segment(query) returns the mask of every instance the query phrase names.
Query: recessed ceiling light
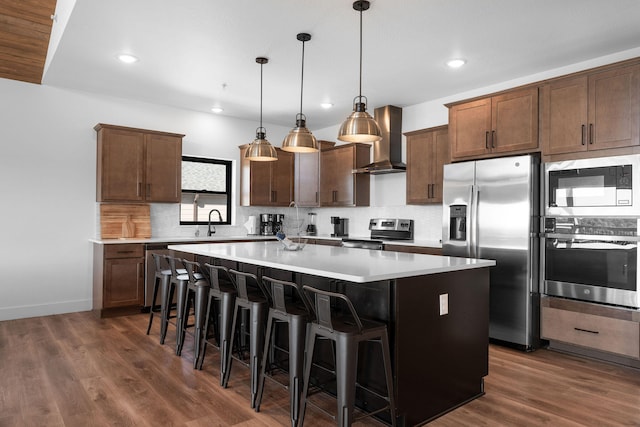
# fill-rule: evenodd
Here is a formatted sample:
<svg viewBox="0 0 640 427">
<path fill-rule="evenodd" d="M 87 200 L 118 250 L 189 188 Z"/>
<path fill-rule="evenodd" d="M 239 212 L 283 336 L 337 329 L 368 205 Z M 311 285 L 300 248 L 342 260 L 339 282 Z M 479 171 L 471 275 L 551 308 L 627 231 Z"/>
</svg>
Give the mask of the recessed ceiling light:
<svg viewBox="0 0 640 427">
<path fill-rule="evenodd" d="M 130 54 L 119 54 L 117 57 L 121 62 L 126 63 L 128 64 L 137 62 L 138 60 L 139 59 L 135 56 Z"/>
<path fill-rule="evenodd" d="M 459 68 L 463 66 L 466 62 L 466 60 L 462 59 L 452 59 L 447 62 L 447 66 L 451 68 Z"/>
<path fill-rule="evenodd" d="M 211 110 L 212 112 L 217 113 L 222 113 L 224 111 L 223 108 L 219 107 L 212 107 Z"/>
<path fill-rule="evenodd" d="M 321 106 L 323 109 L 328 109 L 333 107 L 333 104 L 331 103 L 322 103 Z"/>
</svg>

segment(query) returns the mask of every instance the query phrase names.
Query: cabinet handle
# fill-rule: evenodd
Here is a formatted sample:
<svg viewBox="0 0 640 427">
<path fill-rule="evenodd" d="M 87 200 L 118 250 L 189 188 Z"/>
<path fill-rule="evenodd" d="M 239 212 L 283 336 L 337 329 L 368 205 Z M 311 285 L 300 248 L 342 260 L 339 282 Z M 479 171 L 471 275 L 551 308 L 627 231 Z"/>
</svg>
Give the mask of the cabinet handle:
<svg viewBox="0 0 640 427">
<path fill-rule="evenodd" d="M 141 196 L 142 188 L 142 182 L 138 182 L 137 189 L 137 194 L 135 194 L 139 197 Z"/>
<path fill-rule="evenodd" d="M 333 190 L 332 193 L 332 201 L 335 202 L 337 201 L 337 190 Z"/>
<path fill-rule="evenodd" d="M 581 126 L 581 145 L 585 145 L 586 141 L 585 135 L 586 131 L 586 127 L 583 123 Z"/>
<path fill-rule="evenodd" d="M 486 131 L 485 134 L 485 148 L 488 149 L 489 149 L 489 131 Z"/>
<path fill-rule="evenodd" d="M 151 184 L 147 184 L 147 187 L 146 196 L 149 197 L 151 196 Z"/>
<path fill-rule="evenodd" d="M 589 125 L 589 144 L 593 144 L 593 125 L 591 122 Z"/>
<path fill-rule="evenodd" d="M 496 131 L 494 130 L 492 130 L 491 144 L 492 148 L 495 148 L 496 146 Z"/>
<path fill-rule="evenodd" d="M 275 191 L 271 191 L 271 202 L 276 202 L 277 200 L 277 191 L 273 190 Z"/>
<path fill-rule="evenodd" d="M 135 251 L 131 250 L 127 250 L 125 251 L 117 251 L 118 254 L 123 254 L 132 253 Z"/>
<path fill-rule="evenodd" d="M 319 195 L 319 194 L 316 190 L 315 195 L 315 202 L 318 203 Z"/>
<path fill-rule="evenodd" d="M 577 331 L 584 332 L 592 334 L 599 334 L 599 332 L 598 331 L 594 331 L 580 328 L 575 327 L 573 328 Z"/>
</svg>

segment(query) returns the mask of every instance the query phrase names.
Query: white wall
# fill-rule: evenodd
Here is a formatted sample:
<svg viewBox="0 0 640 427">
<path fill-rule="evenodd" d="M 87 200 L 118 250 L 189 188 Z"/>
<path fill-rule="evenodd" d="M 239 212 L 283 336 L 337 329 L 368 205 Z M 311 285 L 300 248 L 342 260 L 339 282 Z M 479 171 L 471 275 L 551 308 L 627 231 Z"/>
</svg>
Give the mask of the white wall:
<svg viewBox="0 0 640 427">
<path fill-rule="evenodd" d="M 253 122 L 56 88 L 0 79 L 0 128 L 1 132 L 0 195 L 2 202 L 0 229 L 0 320 L 86 310 L 92 306 L 92 244 L 87 240 L 96 237 L 97 206 L 95 199 L 96 136 L 93 126 L 99 122 L 185 134 L 183 154 L 237 159 L 240 145 L 252 141 L 257 124 Z M 330 216 L 349 217 L 351 235 L 366 235 L 368 218 L 384 216 L 412 218 L 416 220 L 416 238 L 436 242 L 440 235 L 441 206 L 405 206 L 405 174 L 372 176 L 371 208 L 317 209 L 319 233 L 331 233 Z M 427 128 L 448 123 L 448 113 L 443 104 L 621 60 L 640 56 L 640 48 L 562 68 L 403 109 L 403 132 Z M 192 234 L 194 228 L 179 227 L 176 205 L 152 205 L 153 233 L 160 236 Z M 235 227 L 218 227 L 220 234 L 231 234 L 239 230 L 246 217 L 266 210 L 258 208 L 237 208 L 238 215 Z M 277 146 L 290 129 L 267 125 L 269 140 Z M 337 126 L 313 131 L 318 138 L 336 141 Z M 292 208 L 282 212 L 294 213 Z"/>
</svg>

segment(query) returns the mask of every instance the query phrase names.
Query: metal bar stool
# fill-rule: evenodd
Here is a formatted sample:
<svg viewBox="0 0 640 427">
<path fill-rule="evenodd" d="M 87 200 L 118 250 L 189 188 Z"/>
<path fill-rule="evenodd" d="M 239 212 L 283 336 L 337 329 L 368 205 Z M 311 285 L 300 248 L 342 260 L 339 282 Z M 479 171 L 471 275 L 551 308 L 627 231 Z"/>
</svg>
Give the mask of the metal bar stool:
<svg viewBox="0 0 640 427">
<path fill-rule="evenodd" d="M 163 330 L 160 341 L 163 345 L 165 339 L 168 325 L 171 318 L 175 318 L 176 334 L 176 354 L 180 355 L 178 352 L 183 332 L 183 327 L 182 323 L 184 306 L 186 302 L 187 288 L 190 276 L 186 273 L 186 269 L 177 269 L 177 262 L 183 263 L 181 259 L 166 255 L 165 258 L 168 262 L 171 269 L 171 277 L 167 294 L 163 296 L 164 313 L 163 318 Z M 176 304 L 175 315 L 171 315 L 171 304 L 174 294 L 176 294 Z M 180 270 L 185 270 L 185 274 L 180 274 Z"/>
<path fill-rule="evenodd" d="M 302 287 L 295 283 L 262 276 L 264 287 L 271 290 L 271 305 L 269 309 L 264 347 L 255 408 L 258 413 L 262 399 L 270 349 L 276 348 L 274 329 L 277 323 L 288 323 L 288 363 L 289 381 L 288 386 L 290 397 L 290 414 L 292 427 L 297 426 L 299 418 L 300 399 L 302 388 L 305 340 L 307 324 L 312 316 L 312 310 L 307 299 L 302 293 Z"/>
<path fill-rule="evenodd" d="M 236 287 L 230 274 L 227 267 L 205 263 L 205 271 L 208 272 L 210 286 L 206 309 L 204 332 L 204 340 L 199 362 L 198 367 L 201 371 L 206 353 L 207 346 L 214 343 L 209 340 L 209 330 L 211 326 L 213 330 L 213 337 L 220 351 L 221 360 L 220 373 L 220 381 L 222 385 L 225 362 L 231 350 L 231 328 L 233 320 L 234 307 L 236 294 Z"/>
<path fill-rule="evenodd" d="M 316 318 L 308 324 L 303 383 L 300 413 L 300 423 L 303 423 L 308 396 L 311 368 L 313 361 L 314 349 L 316 338 L 323 338 L 331 340 L 335 343 L 337 404 L 337 425 L 341 427 L 350 426 L 354 420 L 354 410 L 356 393 L 357 379 L 358 348 L 360 343 L 366 341 L 375 341 L 381 343 L 387 393 L 386 397 L 374 392 L 377 396 L 387 402 L 386 406 L 368 413 L 363 416 L 370 416 L 389 409 L 392 425 L 396 426 L 395 404 L 388 335 L 385 324 L 360 318 L 348 297 L 343 294 L 321 290 L 305 285 L 302 289 L 314 303 Z M 338 303 L 340 300 L 347 309 L 343 314 L 332 308 L 332 303 Z"/>
<path fill-rule="evenodd" d="M 152 300 L 151 303 L 149 321 L 146 334 L 149 335 L 154 317 L 154 314 L 160 312 L 161 324 L 161 336 L 163 336 L 163 327 L 164 323 L 162 320 L 164 317 L 163 295 L 168 294 L 170 278 L 172 274 L 170 268 L 165 269 L 162 265 L 162 261 L 166 256 L 156 253 L 152 253 L 155 267 L 155 276 Z M 159 289 L 161 290 L 161 301 L 160 308 L 156 308 L 157 297 Z M 186 270 L 182 269 L 178 269 L 178 274 L 186 274 Z"/>
<path fill-rule="evenodd" d="M 182 311 L 181 334 L 180 341 L 177 347 L 176 354 L 181 355 L 187 328 L 194 327 L 193 338 L 194 336 L 194 350 L 193 363 L 194 369 L 197 367 L 202 340 L 203 330 L 205 322 L 205 314 L 210 284 L 200 272 L 201 268 L 201 263 L 184 259 L 182 261 L 186 269 L 189 278 L 186 291 L 187 293 Z M 193 325 L 188 325 L 189 314 L 192 300 L 193 306 L 194 321 Z"/>
<path fill-rule="evenodd" d="M 236 329 L 239 315 L 243 318 L 238 343 L 239 356 L 237 360 L 247 365 L 250 370 L 251 408 L 255 408 L 257 394 L 259 370 L 259 365 L 264 344 L 266 321 L 269 303 L 268 291 L 264 288 L 261 281 L 256 275 L 229 269 L 229 273 L 234 279 L 237 289 L 237 294 L 235 298 L 231 337 L 236 337 Z M 246 328 L 241 311 L 248 311 L 249 331 L 249 363 L 243 360 L 244 349 L 242 345 L 246 335 Z M 224 370 L 222 374 L 222 386 L 227 388 L 231 370 L 231 363 L 234 358 L 230 350 L 224 361 Z"/>
</svg>

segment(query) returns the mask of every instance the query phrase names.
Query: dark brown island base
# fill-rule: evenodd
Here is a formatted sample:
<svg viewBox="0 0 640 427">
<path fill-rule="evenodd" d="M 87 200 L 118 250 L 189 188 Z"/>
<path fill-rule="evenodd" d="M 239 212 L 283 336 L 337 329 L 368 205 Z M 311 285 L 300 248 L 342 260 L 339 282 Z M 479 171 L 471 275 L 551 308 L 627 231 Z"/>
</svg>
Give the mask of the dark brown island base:
<svg viewBox="0 0 640 427">
<path fill-rule="evenodd" d="M 359 315 L 385 322 L 389 330 L 396 410 L 398 426 L 411 426 L 426 423 L 482 395 L 484 378 L 488 373 L 489 273 L 496 261 L 316 245 L 307 245 L 302 251 L 286 251 L 279 242 L 249 242 L 244 243 L 181 245 L 171 245 L 168 249 L 195 254 L 201 262 L 215 261 L 245 271 L 261 270 L 263 274 L 346 294 L 353 302 Z M 359 379 L 371 387 L 385 390 L 379 345 L 359 351 Z M 376 407 L 376 396 L 359 391 L 356 404 L 361 407 Z"/>
</svg>

